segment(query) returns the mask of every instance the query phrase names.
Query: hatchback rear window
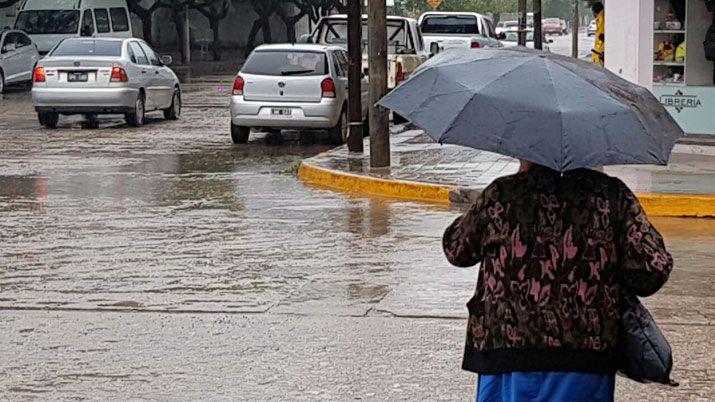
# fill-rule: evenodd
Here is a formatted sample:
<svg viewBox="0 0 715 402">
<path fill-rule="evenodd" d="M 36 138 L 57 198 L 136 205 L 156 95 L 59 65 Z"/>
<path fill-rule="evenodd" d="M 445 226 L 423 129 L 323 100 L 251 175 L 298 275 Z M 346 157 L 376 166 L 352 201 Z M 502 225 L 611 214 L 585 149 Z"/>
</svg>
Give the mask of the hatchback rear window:
<svg viewBox="0 0 715 402">
<path fill-rule="evenodd" d="M 280 76 L 316 76 L 328 74 L 328 64 L 326 54 L 321 52 L 301 51 L 285 51 L 278 50 L 274 51 L 259 51 L 255 52 L 249 57 L 241 71 L 246 74 Z"/>
<path fill-rule="evenodd" d="M 467 16 L 434 16 L 432 17 L 426 17 L 422 23 L 421 28 L 423 34 L 479 34 L 477 17 Z"/>
<path fill-rule="evenodd" d="M 66 40 L 61 43 L 52 51 L 51 56 L 93 56 L 116 57 L 121 56 L 122 42 L 118 41 L 96 40 Z"/>
</svg>

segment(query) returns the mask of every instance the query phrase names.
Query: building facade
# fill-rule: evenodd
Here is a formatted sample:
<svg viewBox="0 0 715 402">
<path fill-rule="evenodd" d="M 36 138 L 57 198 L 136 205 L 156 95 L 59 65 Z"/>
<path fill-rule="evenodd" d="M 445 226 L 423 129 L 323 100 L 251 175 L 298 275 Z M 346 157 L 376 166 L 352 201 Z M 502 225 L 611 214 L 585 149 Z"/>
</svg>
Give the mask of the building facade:
<svg viewBox="0 0 715 402">
<path fill-rule="evenodd" d="M 704 47 L 707 31 L 715 23 L 715 18 L 706 0 L 630 0 L 626 1 L 609 1 L 605 3 L 606 16 L 605 33 L 606 51 L 605 66 L 614 73 L 650 89 L 688 134 L 715 135 L 715 118 L 711 115 L 715 108 L 715 63 L 706 59 Z"/>
</svg>

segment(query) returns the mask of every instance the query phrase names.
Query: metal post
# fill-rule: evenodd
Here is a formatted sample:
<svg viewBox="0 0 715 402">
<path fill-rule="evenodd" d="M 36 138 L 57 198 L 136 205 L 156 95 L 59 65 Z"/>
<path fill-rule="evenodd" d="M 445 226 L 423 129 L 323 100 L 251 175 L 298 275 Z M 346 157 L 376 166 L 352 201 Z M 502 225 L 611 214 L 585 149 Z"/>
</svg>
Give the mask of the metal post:
<svg viewBox="0 0 715 402">
<path fill-rule="evenodd" d="M 543 50 L 543 44 L 542 21 L 542 0 L 533 0 L 533 7 L 534 19 L 533 23 L 534 25 L 534 47 L 539 50 Z"/>
<path fill-rule="evenodd" d="M 369 76 L 370 88 L 370 112 L 369 116 L 370 138 L 370 156 L 371 168 L 390 167 L 389 118 L 389 113 L 387 109 L 375 105 L 387 92 L 387 9 L 385 0 L 369 0 L 368 21 Z"/>
<path fill-rule="evenodd" d="M 348 108 L 350 125 L 347 142 L 349 152 L 363 152 L 363 133 L 362 108 L 362 26 L 362 9 L 360 0 L 348 0 L 348 56 L 349 60 L 348 87 Z"/>
<path fill-rule="evenodd" d="M 518 44 L 522 46 L 526 46 L 527 21 L 527 0 L 519 0 L 518 5 L 518 21 L 519 25 L 518 32 Z"/>
<path fill-rule="evenodd" d="M 191 61 L 191 51 L 190 47 L 191 41 L 190 37 L 189 12 L 189 7 L 187 3 L 184 11 L 185 17 L 183 33 L 184 31 L 184 39 L 183 43 L 184 53 L 184 58 L 183 63 L 188 65 Z"/>
<path fill-rule="evenodd" d="M 579 0 L 572 0 L 573 13 L 572 18 L 572 49 L 571 54 L 573 58 L 578 58 L 578 45 L 580 24 L 579 23 Z"/>
</svg>

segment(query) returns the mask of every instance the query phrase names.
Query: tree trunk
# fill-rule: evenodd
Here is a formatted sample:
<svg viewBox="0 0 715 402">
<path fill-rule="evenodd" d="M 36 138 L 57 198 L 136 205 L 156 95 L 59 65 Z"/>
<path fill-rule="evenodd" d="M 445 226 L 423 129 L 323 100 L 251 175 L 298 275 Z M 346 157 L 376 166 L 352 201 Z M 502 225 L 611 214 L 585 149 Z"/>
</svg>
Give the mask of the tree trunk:
<svg viewBox="0 0 715 402">
<path fill-rule="evenodd" d="M 286 27 L 286 31 L 287 41 L 290 43 L 295 43 L 297 40 L 295 27 L 296 23 L 291 21 L 286 21 L 285 23 Z"/>
<path fill-rule="evenodd" d="M 495 12 L 493 13 L 494 23 L 495 25 L 499 24 L 499 23 L 501 19 L 501 13 L 499 12 Z"/>
<path fill-rule="evenodd" d="M 213 34 L 212 49 L 212 55 L 214 61 L 221 61 L 221 48 L 219 30 L 220 24 L 220 20 L 214 18 L 210 20 L 210 26 Z"/>
<path fill-rule="evenodd" d="M 146 13 L 140 17 L 142 24 L 143 38 L 150 46 L 154 46 L 152 33 L 153 29 L 153 22 L 152 13 Z"/>
<path fill-rule="evenodd" d="M 272 43 L 272 34 L 270 25 L 270 21 L 268 16 L 261 16 L 260 18 L 262 27 L 263 39 L 263 43 Z"/>
<path fill-rule="evenodd" d="M 183 18 L 180 12 L 176 10 L 172 10 L 172 17 L 174 22 L 177 35 L 177 44 L 181 57 L 181 61 L 186 60 L 184 52 L 184 48 L 183 44 L 185 39 L 184 40 Z"/>
<path fill-rule="evenodd" d="M 251 29 L 249 33 L 246 45 L 246 57 L 248 57 L 248 54 L 254 49 L 257 35 L 262 25 L 261 22 L 261 18 L 255 20 Z"/>
</svg>

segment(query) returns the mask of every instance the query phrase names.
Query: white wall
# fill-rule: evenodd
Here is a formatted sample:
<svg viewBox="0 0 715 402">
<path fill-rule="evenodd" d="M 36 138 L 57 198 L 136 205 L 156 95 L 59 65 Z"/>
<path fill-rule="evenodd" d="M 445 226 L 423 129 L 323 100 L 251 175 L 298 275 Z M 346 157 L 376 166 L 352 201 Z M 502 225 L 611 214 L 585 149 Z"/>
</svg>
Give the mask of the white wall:
<svg viewBox="0 0 715 402">
<path fill-rule="evenodd" d="M 652 88 L 653 72 L 653 36 L 654 0 L 625 0 L 623 1 L 605 1 L 605 64 L 606 68 L 628 80 L 639 84 L 648 88 Z"/>
</svg>

